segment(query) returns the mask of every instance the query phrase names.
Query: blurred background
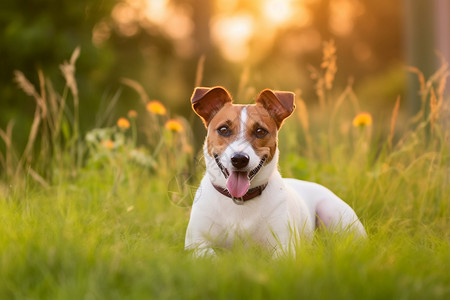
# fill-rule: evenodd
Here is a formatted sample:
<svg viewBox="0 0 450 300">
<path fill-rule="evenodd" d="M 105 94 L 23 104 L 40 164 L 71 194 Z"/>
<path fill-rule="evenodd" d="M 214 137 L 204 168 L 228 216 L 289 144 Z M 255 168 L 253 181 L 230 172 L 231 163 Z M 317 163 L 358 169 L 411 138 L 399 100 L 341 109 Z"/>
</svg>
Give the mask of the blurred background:
<svg viewBox="0 0 450 300">
<path fill-rule="evenodd" d="M 115 112 L 117 116 L 124 115 L 129 109 L 145 110 L 136 92 L 120 83 L 122 78 L 129 78 L 138 82 L 144 87 L 150 98 L 159 100 L 173 112 L 187 117 L 192 114 L 188 102 L 196 82 L 204 86 L 223 85 L 239 100 L 247 102 L 264 88 L 299 91 L 308 106 L 318 105 L 311 73 L 311 66 L 319 67 L 323 57 L 322 49 L 325 42 L 334 40 L 337 51 L 337 72 L 335 86 L 343 90 L 349 81 L 353 81 L 353 87 L 363 105 L 380 114 L 391 112 L 398 95 L 402 96 L 402 109 L 412 114 L 419 108 L 420 102 L 417 74 L 407 73 L 406 66 L 418 67 L 427 78 L 442 65 L 442 58 L 450 61 L 450 1 L 445 0 L 243 0 L 79 0 L 2 0 L 0 14 L 0 128 L 5 128 L 9 120 L 15 119 L 15 138 L 25 143 L 36 104 L 13 83 L 13 70 L 21 70 L 32 83 L 39 85 L 37 70 L 41 69 L 55 86 L 64 86 L 64 79 L 58 66 L 70 57 L 76 47 L 80 46 L 81 54 L 77 62 L 76 78 L 80 95 L 80 114 L 82 131 L 92 127 L 97 113 L 115 94 L 121 93 Z M 200 61 L 202 77 L 195 78 Z"/>
</svg>

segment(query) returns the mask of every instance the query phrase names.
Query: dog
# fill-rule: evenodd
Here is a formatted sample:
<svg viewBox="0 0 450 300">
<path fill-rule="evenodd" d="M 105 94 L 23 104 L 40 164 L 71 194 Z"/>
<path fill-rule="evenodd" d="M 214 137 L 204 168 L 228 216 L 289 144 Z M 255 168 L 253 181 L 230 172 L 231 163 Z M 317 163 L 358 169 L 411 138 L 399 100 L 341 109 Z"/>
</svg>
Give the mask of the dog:
<svg viewBox="0 0 450 300">
<path fill-rule="evenodd" d="M 350 232 L 359 237 L 365 237 L 366 233 L 364 227 L 351 207 L 328 189 L 318 184 L 295 179 L 282 178 L 278 170 L 278 133 L 285 119 L 291 115 L 295 107 L 294 94 L 290 92 L 264 90 L 257 96 L 255 104 L 243 105 L 234 104 L 229 92 L 223 87 L 204 88 L 200 87 L 195 89 L 191 98 L 192 108 L 201 119 L 208 131 L 203 148 L 206 170 L 195 196 L 185 239 L 185 249 L 193 251 L 195 256 L 216 255 L 216 249 L 230 249 L 237 238 L 254 242 L 272 251 L 275 257 L 295 252 L 295 248 L 303 237 L 310 240 L 315 229 L 323 227 L 330 231 Z"/>
</svg>

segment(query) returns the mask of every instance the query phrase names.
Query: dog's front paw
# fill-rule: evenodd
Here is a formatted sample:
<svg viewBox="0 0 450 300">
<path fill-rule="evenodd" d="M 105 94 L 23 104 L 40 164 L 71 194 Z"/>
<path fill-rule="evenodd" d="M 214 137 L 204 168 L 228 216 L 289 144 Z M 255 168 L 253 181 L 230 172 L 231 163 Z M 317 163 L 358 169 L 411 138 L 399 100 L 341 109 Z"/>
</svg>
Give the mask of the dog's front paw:
<svg viewBox="0 0 450 300">
<path fill-rule="evenodd" d="M 296 253 L 295 248 L 293 245 L 286 245 L 280 246 L 275 247 L 273 251 L 272 256 L 273 259 L 277 259 L 291 257 L 291 258 L 295 257 Z"/>
<path fill-rule="evenodd" d="M 212 257 L 216 256 L 216 255 L 215 251 L 211 248 L 198 248 L 194 250 L 193 255 L 193 256 L 197 258 L 204 257 Z"/>
</svg>

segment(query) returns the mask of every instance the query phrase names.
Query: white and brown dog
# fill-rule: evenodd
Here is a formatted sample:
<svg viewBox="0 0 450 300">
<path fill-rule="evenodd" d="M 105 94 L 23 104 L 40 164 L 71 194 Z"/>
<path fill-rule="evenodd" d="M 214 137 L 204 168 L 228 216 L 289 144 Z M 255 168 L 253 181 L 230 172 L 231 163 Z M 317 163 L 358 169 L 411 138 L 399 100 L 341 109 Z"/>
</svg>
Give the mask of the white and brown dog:
<svg viewBox="0 0 450 300">
<path fill-rule="evenodd" d="M 191 99 L 193 110 L 201 117 L 208 131 L 203 150 L 207 169 L 195 196 L 185 240 L 185 248 L 195 250 L 195 255 L 213 254 L 215 248 L 230 248 L 237 237 L 251 240 L 275 250 L 274 255 L 293 252 L 301 237 L 310 238 L 315 229 L 323 226 L 332 231 L 349 231 L 358 236 L 366 236 L 365 230 L 352 208 L 328 189 L 318 184 L 294 179 L 282 178 L 277 168 L 278 158 L 277 135 L 283 121 L 294 111 L 294 93 L 266 90 L 262 91 L 252 105 L 234 105 L 229 94 L 222 86 L 213 88 L 196 88 Z"/>
</svg>

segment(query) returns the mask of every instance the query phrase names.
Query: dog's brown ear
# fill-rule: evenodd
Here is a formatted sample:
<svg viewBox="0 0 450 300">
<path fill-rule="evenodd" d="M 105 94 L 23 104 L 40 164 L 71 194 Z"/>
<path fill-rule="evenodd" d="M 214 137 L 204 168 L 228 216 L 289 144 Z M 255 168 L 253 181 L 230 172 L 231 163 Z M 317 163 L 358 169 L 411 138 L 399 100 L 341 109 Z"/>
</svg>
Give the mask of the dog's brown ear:
<svg viewBox="0 0 450 300">
<path fill-rule="evenodd" d="M 275 121 L 279 129 L 284 121 L 292 113 L 295 108 L 294 100 L 295 94 L 291 92 L 277 91 L 273 91 L 269 89 L 264 89 L 259 95 L 256 100 L 256 103 L 260 103 L 269 113 Z"/>
<path fill-rule="evenodd" d="M 196 114 L 200 116 L 206 128 L 209 123 L 217 112 L 228 102 L 231 103 L 232 99 L 230 95 L 226 89 L 222 87 L 217 87 L 209 88 L 199 87 L 195 89 L 191 98 L 192 107 Z"/>
</svg>

